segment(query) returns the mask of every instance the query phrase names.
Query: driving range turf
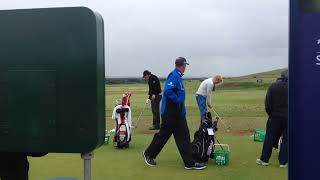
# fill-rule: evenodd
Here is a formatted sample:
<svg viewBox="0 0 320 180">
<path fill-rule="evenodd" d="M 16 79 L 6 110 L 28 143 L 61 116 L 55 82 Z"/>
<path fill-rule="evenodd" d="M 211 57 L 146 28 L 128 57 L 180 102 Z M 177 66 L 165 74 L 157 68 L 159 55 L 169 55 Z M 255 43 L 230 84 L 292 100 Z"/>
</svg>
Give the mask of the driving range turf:
<svg viewBox="0 0 320 180">
<path fill-rule="evenodd" d="M 152 120 L 151 111 L 149 107 L 144 111 L 138 126 L 133 132 L 133 138 L 129 149 L 120 150 L 113 147 L 111 143 L 102 146 L 94 152 L 94 157 L 92 161 L 92 180 L 125 179 L 153 179 L 174 179 L 193 180 L 197 179 L 224 180 L 283 180 L 288 179 L 287 174 L 287 168 L 283 169 L 279 168 L 279 164 L 277 159 L 278 151 L 274 150 L 269 167 L 264 167 L 256 165 L 255 160 L 260 156 L 262 143 L 254 142 L 252 136 L 255 129 L 265 129 L 265 125 L 267 117 L 264 111 L 264 99 L 266 92 L 266 88 L 228 88 L 221 90 L 217 90 L 213 97 L 213 105 L 223 118 L 226 124 L 231 125 L 231 132 L 226 132 L 221 122 L 218 124 L 219 129 L 216 135 L 219 141 L 230 145 L 231 154 L 228 166 L 218 166 L 209 160 L 207 169 L 200 171 L 193 170 L 189 171 L 185 170 L 173 138 L 171 138 L 158 157 L 156 167 L 149 167 L 145 165 L 142 156 L 142 151 L 148 146 L 152 139 L 155 131 L 146 130 L 151 126 Z M 41 158 L 29 158 L 30 164 L 30 180 L 43 180 L 56 177 L 70 177 L 83 179 L 83 162 L 79 154 L 57 154 L 53 153 Z M 121 98 L 122 92 L 128 90 L 132 92 L 131 104 L 133 123 L 134 126 L 140 113 L 143 108 L 147 95 L 147 84 L 133 84 L 127 85 L 122 84 L 118 85 L 106 85 L 106 116 L 107 130 L 114 128 L 114 123 L 111 119 L 111 112 L 115 104 L 115 100 Z M 186 81 L 185 86 L 187 93 L 186 108 L 187 106 L 187 119 L 190 131 L 191 140 L 193 140 L 194 131 L 199 127 L 199 112 L 195 98 L 195 92 L 200 82 L 198 81 Z"/>
</svg>

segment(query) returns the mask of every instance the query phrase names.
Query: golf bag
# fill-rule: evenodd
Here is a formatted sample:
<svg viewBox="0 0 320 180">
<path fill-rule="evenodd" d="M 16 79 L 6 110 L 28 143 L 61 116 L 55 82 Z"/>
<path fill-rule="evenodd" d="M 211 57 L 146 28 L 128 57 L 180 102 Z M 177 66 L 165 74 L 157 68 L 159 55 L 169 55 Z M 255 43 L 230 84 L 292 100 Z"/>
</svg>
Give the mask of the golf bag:
<svg viewBox="0 0 320 180">
<path fill-rule="evenodd" d="M 199 162 L 207 162 L 209 158 L 212 154 L 213 148 L 213 146 L 215 142 L 214 136 L 216 131 L 217 131 L 217 121 L 212 121 L 212 117 L 210 112 L 207 112 L 204 119 L 203 119 L 199 128 L 195 133 L 193 142 L 191 143 L 192 151 L 192 155 L 193 159 Z"/>
<path fill-rule="evenodd" d="M 122 102 L 114 108 L 112 116 L 112 119 L 114 119 L 116 124 L 115 130 L 115 134 L 113 143 L 115 147 L 120 148 L 128 148 L 131 140 L 131 129 L 132 125 L 131 120 L 131 114 L 130 101 L 131 93 L 124 93 L 122 97 Z"/>
</svg>

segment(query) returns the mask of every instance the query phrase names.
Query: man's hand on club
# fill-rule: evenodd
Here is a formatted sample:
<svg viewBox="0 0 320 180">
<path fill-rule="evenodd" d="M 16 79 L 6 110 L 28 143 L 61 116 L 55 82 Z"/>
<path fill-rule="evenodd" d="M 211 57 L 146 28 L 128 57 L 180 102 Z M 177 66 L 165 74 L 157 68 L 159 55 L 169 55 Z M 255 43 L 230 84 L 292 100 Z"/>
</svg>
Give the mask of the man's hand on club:
<svg viewBox="0 0 320 180">
<path fill-rule="evenodd" d="M 148 104 L 152 101 L 149 99 L 148 99 L 146 100 L 146 104 Z"/>
<path fill-rule="evenodd" d="M 157 95 L 152 95 L 151 98 L 151 100 L 155 100 L 156 96 Z"/>
<path fill-rule="evenodd" d="M 208 104 L 208 108 L 211 109 L 212 109 L 212 105 Z"/>
</svg>

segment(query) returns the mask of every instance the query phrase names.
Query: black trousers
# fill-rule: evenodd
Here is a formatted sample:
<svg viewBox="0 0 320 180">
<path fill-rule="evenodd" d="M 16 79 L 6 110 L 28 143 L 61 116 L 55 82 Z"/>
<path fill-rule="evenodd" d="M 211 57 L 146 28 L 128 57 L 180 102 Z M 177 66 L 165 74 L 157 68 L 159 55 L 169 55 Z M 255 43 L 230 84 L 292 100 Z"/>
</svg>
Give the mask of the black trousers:
<svg viewBox="0 0 320 180">
<path fill-rule="evenodd" d="M 266 135 L 265 140 L 263 145 L 262 154 L 260 158 L 261 160 L 268 163 L 271 156 L 273 148 L 276 143 L 278 143 L 279 138 L 282 136 L 282 142 L 280 148 L 280 152 L 278 157 L 279 161 L 279 163 L 283 165 L 287 163 L 288 161 L 288 140 L 287 123 L 287 119 L 285 118 L 269 117 L 268 122 L 267 120 Z"/>
<path fill-rule="evenodd" d="M 191 152 L 190 135 L 189 130 L 186 119 L 184 118 L 166 118 L 162 117 L 163 123 L 162 121 L 161 127 L 159 132 L 155 134 L 153 139 L 151 143 L 147 149 L 146 148 L 145 154 L 150 157 L 155 159 L 158 155 L 173 133 L 177 147 L 185 165 L 185 166 L 189 167 L 193 165 L 194 163 L 193 158 L 192 160 Z"/>
<path fill-rule="evenodd" d="M 28 180 L 29 163 L 28 162 L 27 156 L 23 153 L 14 153 L 0 152 L 0 179 L 3 180 Z"/>
<path fill-rule="evenodd" d="M 153 115 L 153 127 L 158 128 L 160 127 L 160 102 L 162 98 L 162 96 L 160 95 L 156 95 L 154 100 L 151 101 L 151 107 Z"/>
</svg>

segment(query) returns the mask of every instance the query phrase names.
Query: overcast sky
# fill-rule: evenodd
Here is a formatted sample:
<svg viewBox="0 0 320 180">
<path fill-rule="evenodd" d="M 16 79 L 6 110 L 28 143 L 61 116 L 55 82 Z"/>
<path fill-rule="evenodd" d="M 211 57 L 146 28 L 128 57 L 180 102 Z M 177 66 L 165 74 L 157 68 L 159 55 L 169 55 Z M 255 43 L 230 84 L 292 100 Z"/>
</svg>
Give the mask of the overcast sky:
<svg viewBox="0 0 320 180">
<path fill-rule="evenodd" d="M 147 69 L 159 76 L 164 77 L 173 69 L 175 57 L 184 56 L 190 63 L 186 73 L 188 77 L 210 76 L 214 74 L 221 74 L 225 76 L 237 76 L 287 67 L 288 61 L 288 1 L 270 0 L 26 0 L 1 0 L 0 9 L 40 8 L 45 7 L 86 6 L 98 12 L 103 16 L 105 23 L 106 77 L 140 77 L 143 70 Z"/>
</svg>

